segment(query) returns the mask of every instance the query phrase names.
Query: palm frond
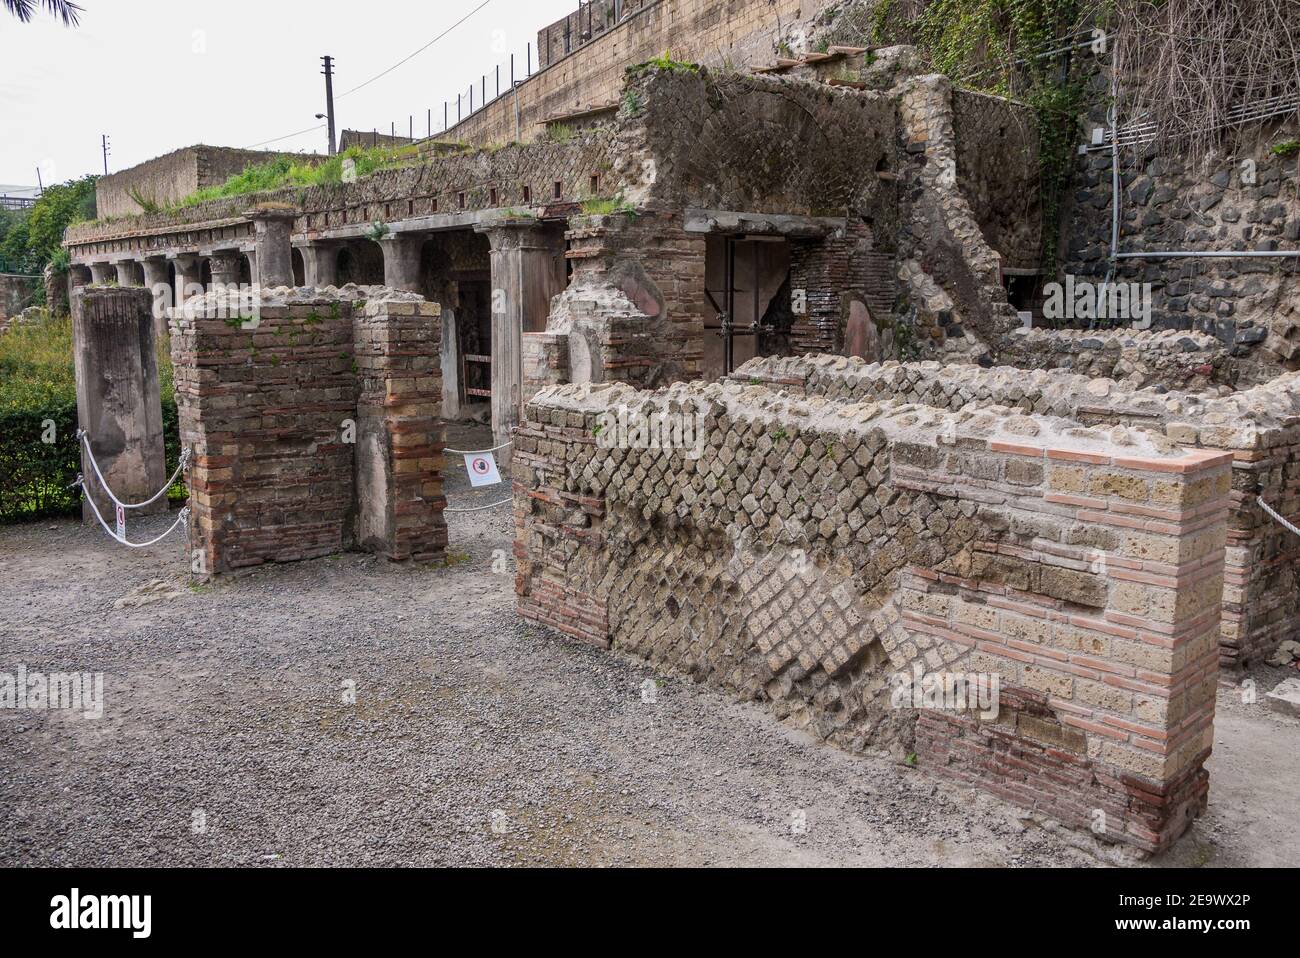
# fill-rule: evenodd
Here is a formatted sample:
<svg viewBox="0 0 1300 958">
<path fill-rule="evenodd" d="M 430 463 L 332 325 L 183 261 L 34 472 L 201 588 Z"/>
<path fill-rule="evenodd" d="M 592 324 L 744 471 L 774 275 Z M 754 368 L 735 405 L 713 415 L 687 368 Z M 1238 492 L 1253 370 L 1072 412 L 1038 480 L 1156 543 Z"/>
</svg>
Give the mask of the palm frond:
<svg viewBox="0 0 1300 958">
<path fill-rule="evenodd" d="M 83 10 L 81 6 L 68 0 L 3 0 L 4 9 L 23 22 L 30 22 L 39 6 L 44 6 L 52 14 L 62 20 L 65 26 L 76 26 L 79 22 L 79 17 Z"/>
</svg>

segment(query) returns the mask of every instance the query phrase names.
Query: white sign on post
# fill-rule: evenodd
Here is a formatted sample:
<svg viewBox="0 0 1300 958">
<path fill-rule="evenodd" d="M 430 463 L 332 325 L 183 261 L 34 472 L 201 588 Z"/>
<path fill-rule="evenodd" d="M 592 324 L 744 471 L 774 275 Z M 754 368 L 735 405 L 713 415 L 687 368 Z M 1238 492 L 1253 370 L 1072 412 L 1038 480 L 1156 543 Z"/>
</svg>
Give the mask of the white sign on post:
<svg viewBox="0 0 1300 958">
<path fill-rule="evenodd" d="M 116 509 L 116 527 L 118 538 L 125 538 L 126 534 L 126 514 L 123 506 L 117 504 Z"/>
<path fill-rule="evenodd" d="M 494 456 L 490 453 L 482 453 L 465 456 L 466 465 L 472 487 L 479 488 L 500 484 L 501 480 Z"/>
</svg>

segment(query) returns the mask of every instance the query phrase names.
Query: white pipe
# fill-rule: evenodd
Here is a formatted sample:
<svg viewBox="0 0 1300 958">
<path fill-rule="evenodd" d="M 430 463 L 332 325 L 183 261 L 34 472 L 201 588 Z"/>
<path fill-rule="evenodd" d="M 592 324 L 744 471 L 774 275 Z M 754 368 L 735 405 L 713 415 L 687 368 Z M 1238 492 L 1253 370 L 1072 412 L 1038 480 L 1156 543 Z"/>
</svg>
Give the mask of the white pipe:
<svg viewBox="0 0 1300 958">
<path fill-rule="evenodd" d="M 1273 258 L 1300 257 L 1300 250 L 1256 251 L 1154 251 L 1122 253 L 1118 251 L 1120 228 L 1120 200 L 1121 194 L 1119 168 L 1119 145 L 1117 132 L 1117 121 L 1119 97 L 1118 77 L 1112 63 L 1112 104 L 1109 115 L 1111 135 L 1112 159 L 1112 231 L 1111 260 L 1124 259 L 1222 258 Z"/>
<path fill-rule="evenodd" d="M 1119 170 L 1120 156 L 1117 133 L 1119 93 L 1117 72 L 1112 62 L 1112 103 L 1109 111 L 1112 145 L 1112 222 L 1111 255 L 1113 260 L 1118 254 L 1121 224 L 1120 202 L 1121 198 L 1121 179 Z"/>
<path fill-rule="evenodd" d="M 1176 258 L 1251 258 L 1282 257 L 1300 257 L 1300 250 L 1281 250 L 1277 251 L 1156 251 L 1117 253 L 1114 257 L 1119 259 Z"/>
</svg>

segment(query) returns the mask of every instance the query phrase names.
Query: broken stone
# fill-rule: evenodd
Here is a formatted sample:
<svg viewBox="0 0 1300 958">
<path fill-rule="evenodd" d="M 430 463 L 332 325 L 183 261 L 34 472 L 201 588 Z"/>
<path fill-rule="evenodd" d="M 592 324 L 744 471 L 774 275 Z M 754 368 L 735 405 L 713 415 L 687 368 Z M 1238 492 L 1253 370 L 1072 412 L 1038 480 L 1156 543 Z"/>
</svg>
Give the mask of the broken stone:
<svg viewBox="0 0 1300 958">
<path fill-rule="evenodd" d="M 1282 682 L 1271 692 L 1267 694 L 1266 699 L 1269 708 L 1273 711 L 1300 718 L 1300 678 L 1291 678 Z"/>
</svg>

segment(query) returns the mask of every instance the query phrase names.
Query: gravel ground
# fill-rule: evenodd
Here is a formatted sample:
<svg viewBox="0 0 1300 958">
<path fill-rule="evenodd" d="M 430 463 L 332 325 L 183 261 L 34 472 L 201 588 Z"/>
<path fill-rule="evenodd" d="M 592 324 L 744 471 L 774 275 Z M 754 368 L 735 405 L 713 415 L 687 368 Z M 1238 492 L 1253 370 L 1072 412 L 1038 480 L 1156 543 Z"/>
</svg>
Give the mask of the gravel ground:
<svg viewBox="0 0 1300 958">
<path fill-rule="evenodd" d="M 139 553 L 126 552 L 96 530 L 65 522 L 0 529 L 0 669 L 104 672 L 107 710 L 98 722 L 65 712 L 0 712 L 0 865 L 60 866 L 497 865 L 1091 865 L 1134 862 L 1133 857 L 1029 817 L 990 797 L 944 784 L 882 758 L 851 757 L 777 723 L 763 709 L 528 626 L 514 616 L 510 516 L 505 509 L 450 518 L 454 555 L 446 567 L 404 568 L 359 554 L 271 568 L 192 589 L 179 540 Z M 1210 813 L 1161 864 L 1298 864 L 1299 723 L 1244 704 L 1225 686 Z M 449 492 L 456 506 L 501 499 L 501 489 L 469 493 L 460 470 Z M 167 527 L 161 516 L 131 530 L 138 540 Z M 483 433 L 459 431 L 452 445 L 483 445 Z M 656 703 L 642 701 L 645 680 L 660 680 Z M 347 681 L 355 683 L 356 705 L 344 703 Z M 1281 673 L 1260 675 L 1261 688 L 1271 688 Z M 802 810 L 807 831 L 791 827 Z"/>
</svg>

